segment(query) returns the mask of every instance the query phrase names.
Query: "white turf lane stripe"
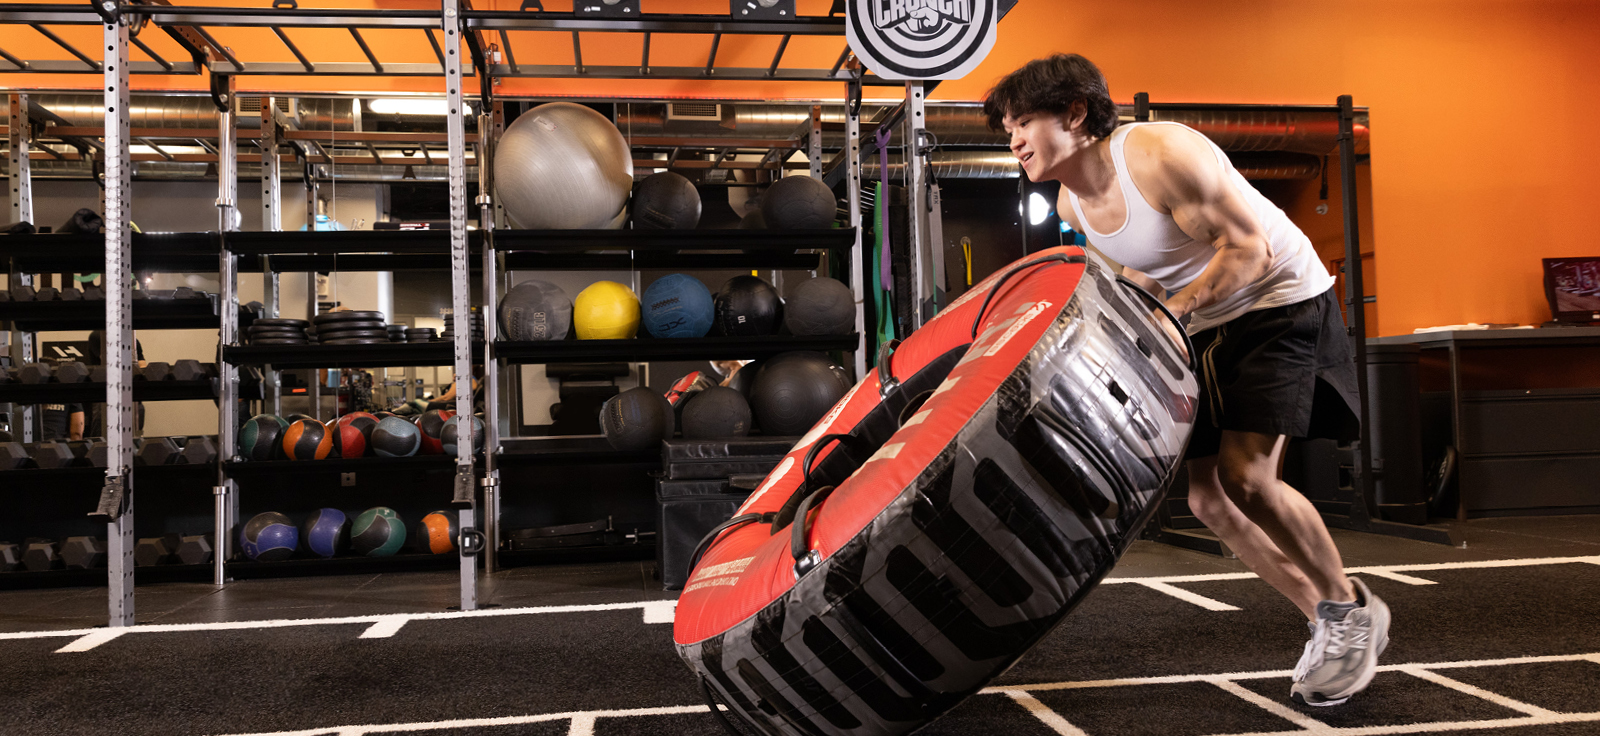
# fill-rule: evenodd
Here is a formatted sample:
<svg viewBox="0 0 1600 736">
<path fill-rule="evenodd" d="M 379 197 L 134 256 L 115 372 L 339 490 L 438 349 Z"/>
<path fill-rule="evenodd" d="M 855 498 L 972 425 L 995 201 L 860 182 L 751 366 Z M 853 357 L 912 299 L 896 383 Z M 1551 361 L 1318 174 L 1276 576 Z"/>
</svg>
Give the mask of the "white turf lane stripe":
<svg viewBox="0 0 1600 736">
<path fill-rule="evenodd" d="M 1326 724 L 1301 713 L 1283 702 L 1269 698 L 1246 688 L 1231 680 L 1216 678 L 1208 682 L 1235 696 L 1259 707 L 1277 717 L 1294 724 L 1305 730 L 1309 734 L 1323 734 L 1331 727 Z"/>
<path fill-rule="evenodd" d="M 1239 608 L 1174 586 L 1166 583 L 1141 579 L 1135 579 L 1134 582 L 1151 589 L 1212 611 L 1239 611 Z"/>
<path fill-rule="evenodd" d="M 981 690 L 979 694 L 1004 694 L 1012 690 L 1030 692 L 1070 689 L 1080 689 L 1197 682 L 1233 681 L 1256 679 L 1286 678 L 1292 676 L 1292 670 L 1269 670 L 1265 671 L 1177 675 L 1081 681 L 1070 681 L 989 687 Z M 1600 662 L 1600 652 L 1583 654 L 1535 656 L 1501 659 L 1379 665 L 1377 671 L 1404 671 L 1409 668 L 1430 670 L 1491 667 L 1511 665 L 1588 661 Z"/>
<path fill-rule="evenodd" d="M 1401 666 L 1397 670 L 1413 676 L 1493 703 L 1504 708 L 1520 712 L 1538 718 L 1546 718 L 1557 714 L 1552 711 L 1506 697 L 1416 666 Z"/>
<path fill-rule="evenodd" d="M 1369 569 L 1362 572 L 1362 574 L 1383 578 L 1398 582 L 1416 586 L 1431 585 L 1437 584 L 1437 582 L 1396 572 L 1384 570 L 1373 570 Z"/>
<path fill-rule="evenodd" d="M 307 626 L 369 624 L 362 638 L 380 638 L 392 636 L 405 624 L 413 621 L 605 611 L 637 609 L 641 611 L 646 624 L 672 623 L 676 602 L 668 600 L 621 603 L 485 609 L 469 611 L 451 611 L 322 618 L 255 620 L 183 624 L 144 624 L 113 629 L 103 628 L 0 633 L 0 640 L 74 637 L 80 639 L 58 651 L 71 652 L 87 651 L 101 644 L 129 634 L 262 629 Z"/>
<path fill-rule="evenodd" d="M 704 705 L 694 705 L 615 710 L 579 711 L 533 715 L 388 724 L 364 724 L 285 731 L 235 734 L 229 736 L 362 736 L 372 734 L 409 733 L 442 730 L 498 727 L 567 720 L 576 728 L 579 721 L 586 721 L 591 733 L 595 720 L 602 718 L 618 718 L 708 713 L 709 709 Z"/>
<path fill-rule="evenodd" d="M 1527 717 L 1477 721 L 1437 722 L 1357 727 L 1332 727 L 1316 732 L 1314 736 L 1394 736 L 1398 735 L 1516 728 L 1530 726 L 1593 722 L 1600 723 L 1600 712 L 1595 713 L 1555 714 L 1549 717 Z M 1288 730 L 1284 731 L 1231 734 L 1227 736 L 1308 736 L 1308 732 L 1303 730 Z"/>
<path fill-rule="evenodd" d="M 1579 557 L 1522 558 L 1512 559 L 1452 562 L 1350 567 L 1344 571 L 1349 574 L 1369 574 L 1387 577 L 1395 573 L 1466 569 L 1480 569 L 1586 563 L 1600 565 L 1600 555 Z M 1238 572 L 1170 576 L 1126 577 L 1108 577 L 1100 584 L 1139 583 L 1150 581 L 1169 583 L 1202 582 L 1252 579 L 1257 577 L 1254 573 Z M 1432 584 L 1432 581 L 1411 584 Z"/>
<path fill-rule="evenodd" d="M 1082 730 L 1073 725 L 1062 716 L 1026 692 L 1019 690 L 1012 690 L 1008 689 L 999 691 L 1007 696 L 1035 716 L 1038 720 L 1061 736 L 1088 736 Z"/>
</svg>

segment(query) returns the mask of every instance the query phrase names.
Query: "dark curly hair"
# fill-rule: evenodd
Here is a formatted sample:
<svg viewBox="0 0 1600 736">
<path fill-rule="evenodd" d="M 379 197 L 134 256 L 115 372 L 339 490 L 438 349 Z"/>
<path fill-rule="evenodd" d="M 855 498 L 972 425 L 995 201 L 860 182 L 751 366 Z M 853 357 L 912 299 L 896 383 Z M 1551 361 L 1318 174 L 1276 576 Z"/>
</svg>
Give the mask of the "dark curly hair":
<svg viewBox="0 0 1600 736">
<path fill-rule="evenodd" d="M 1107 83 L 1102 73 L 1091 61 L 1078 54 L 1058 54 L 1034 60 L 1004 77 L 986 95 L 983 107 L 990 129 L 1003 130 L 1003 119 L 1038 112 L 1060 114 L 1068 112 L 1075 101 L 1083 100 L 1087 109 L 1084 131 L 1098 139 L 1108 135 L 1118 126 L 1118 109 L 1109 96 Z"/>
</svg>

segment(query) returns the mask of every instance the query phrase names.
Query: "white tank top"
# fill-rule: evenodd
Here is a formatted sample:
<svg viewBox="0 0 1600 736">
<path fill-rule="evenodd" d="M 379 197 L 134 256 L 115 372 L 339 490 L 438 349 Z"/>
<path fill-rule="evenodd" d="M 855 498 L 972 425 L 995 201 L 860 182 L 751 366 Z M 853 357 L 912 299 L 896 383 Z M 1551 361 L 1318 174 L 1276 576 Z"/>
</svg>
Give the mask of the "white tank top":
<svg viewBox="0 0 1600 736">
<path fill-rule="evenodd" d="M 1148 275 L 1169 293 L 1179 291 L 1197 278 L 1217 253 L 1213 244 L 1196 241 L 1180 229 L 1171 215 L 1156 211 L 1138 190 L 1129 173 L 1124 154 L 1124 141 L 1129 131 L 1141 125 L 1174 125 L 1204 136 L 1178 123 L 1159 122 L 1123 124 L 1111 134 L 1110 147 L 1117 177 L 1126 204 L 1127 216 L 1121 227 L 1109 233 L 1098 232 L 1087 222 L 1076 194 L 1068 190 L 1071 205 L 1091 244 L 1111 259 Z M 1191 334 L 1225 323 L 1247 312 L 1295 303 L 1315 297 L 1330 288 L 1335 280 L 1322 264 L 1307 236 L 1275 205 L 1264 197 L 1234 168 L 1224 151 L 1206 139 L 1230 178 L 1257 215 L 1271 247 L 1272 262 L 1264 275 L 1225 299 L 1193 313 L 1188 329 Z"/>
</svg>

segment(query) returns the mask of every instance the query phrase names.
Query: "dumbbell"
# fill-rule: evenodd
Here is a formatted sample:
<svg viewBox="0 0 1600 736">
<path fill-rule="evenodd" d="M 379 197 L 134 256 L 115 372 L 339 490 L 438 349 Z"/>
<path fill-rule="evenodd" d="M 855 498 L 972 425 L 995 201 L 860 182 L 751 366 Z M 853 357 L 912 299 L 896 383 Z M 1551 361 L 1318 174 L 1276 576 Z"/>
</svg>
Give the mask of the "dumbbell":
<svg viewBox="0 0 1600 736">
<path fill-rule="evenodd" d="M 11 572 L 19 569 L 24 565 L 22 546 L 9 542 L 0 542 L 0 572 Z"/>
<path fill-rule="evenodd" d="M 105 468 L 109 466 L 109 447 L 107 442 L 103 440 L 97 440 L 90 443 L 86 456 L 90 466 L 100 468 Z"/>
<path fill-rule="evenodd" d="M 83 287 L 82 292 L 82 296 L 85 301 L 105 301 L 105 296 L 104 291 L 101 287 L 92 285 Z"/>
<path fill-rule="evenodd" d="M 174 533 L 164 535 L 160 537 L 142 538 L 138 540 L 134 552 L 135 566 L 150 566 L 176 563 L 178 559 L 177 554 L 181 541 L 180 535 Z"/>
<path fill-rule="evenodd" d="M 44 469 L 56 469 L 70 467 L 73 463 L 74 457 L 71 449 L 65 442 L 57 441 L 42 441 L 26 446 L 30 456 L 37 467 Z"/>
<path fill-rule="evenodd" d="M 30 459 L 26 447 L 21 443 L 13 442 L 0 443 L 0 471 L 18 469 L 27 467 Z"/>
<path fill-rule="evenodd" d="M 171 294 L 171 298 L 178 299 L 192 299 L 202 295 L 197 294 L 193 288 L 185 286 L 175 288 Z"/>
<path fill-rule="evenodd" d="M 152 466 L 176 464 L 182 456 L 182 450 L 171 437 L 151 437 L 143 439 L 138 448 L 134 459 L 135 465 Z"/>
<path fill-rule="evenodd" d="M 183 536 L 176 552 L 181 563 L 193 565 L 211 563 L 214 547 L 212 536 L 208 535 Z"/>
<path fill-rule="evenodd" d="M 173 380 L 184 381 L 195 381 L 209 379 L 210 373 L 206 365 L 194 359 L 184 359 L 172 364 L 170 374 Z"/>
<path fill-rule="evenodd" d="M 108 367 L 103 365 L 90 366 L 89 381 L 95 383 L 107 383 L 107 375 Z"/>
<path fill-rule="evenodd" d="M 42 384 L 48 382 L 52 376 L 53 371 L 50 365 L 45 363 L 26 363 L 19 369 L 17 377 L 20 382 L 26 384 Z"/>
<path fill-rule="evenodd" d="M 15 302 L 24 302 L 35 301 L 36 297 L 36 290 L 30 285 L 21 285 L 14 288 L 9 292 L 11 300 Z"/>
<path fill-rule="evenodd" d="M 24 565 L 27 570 L 37 572 L 59 568 L 61 562 L 58 545 L 46 539 L 36 538 L 31 538 L 26 541 L 24 553 Z"/>
<path fill-rule="evenodd" d="M 54 380 L 59 383 L 79 383 L 89 380 L 91 372 L 88 366 L 77 360 L 58 364 L 54 371 Z"/>
<path fill-rule="evenodd" d="M 74 286 L 68 286 L 59 290 L 58 298 L 62 301 L 82 301 L 84 298 L 83 292 L 78 288 Z"/>
<path fill-rule="evenodd" d="M 105 567 L 107 555 L 106 541 L 88 536 L 75 536 L 67 538 L 60 548 L 60 555 L 66 568 L 84 570 Z"/>
<path fill-rule="evenodd" d="M 172 378 L 172 367 L 169 363 L 161 361 L 151 361 L 135 376 L 150 381 L 157 381 L 168 380 Z"/>
<path fill-rule="evenodd" d="M 210 464 L 216 461 L 219 453 L 216 443 L 211 437 L 203 436 L 189 438 L 182 449 L 183 463 L 193 465 Z"/>
<path fill-rule="evenodd" d="M 35 291 L 34 301 L 56 301 L 59 297 L 59 291 L 54 287 L 38 287 Z"/>
</svg>

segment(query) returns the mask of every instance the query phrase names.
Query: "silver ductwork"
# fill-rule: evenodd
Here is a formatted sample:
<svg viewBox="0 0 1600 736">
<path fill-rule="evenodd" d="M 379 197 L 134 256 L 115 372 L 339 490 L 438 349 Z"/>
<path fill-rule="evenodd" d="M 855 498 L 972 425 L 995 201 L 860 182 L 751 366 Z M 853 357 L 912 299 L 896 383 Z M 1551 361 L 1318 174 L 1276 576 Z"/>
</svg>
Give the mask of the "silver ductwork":
<svg viewBox="0 0 1600 736">
<path fill-rule="evenodd" d="M 335 167 L 334 176 L 328 177 L 328 165 L 320 164 L 316 167 L 319 181 L 333 181 L 357 183 L 448 182 L 448 167 L 444 165 L 412 165 L 340 164 Z M 137 181 L 216 181 L 215 164 L 199 162 L 146 161 L 133 163 L 133 179 Z M 85 161 L 40 161 L 32 161 L 30 172 L 36 180 L 93 180 L 92 172 Z M 237 165 L 238 180 L 242 182 L 259 181 L 261 164 L 242 162 Z M 299 182 L 303 176 L 299 167 L 283 166 L 282 180 Z M 467 166 L 468 180 L 476 177 L 476 166 Z"/>
<path fill-rule="evenodd" d="M 977 151 L 942 151 L 933 153 L 931 171 L 934 177 L 941 179 L 1016 179 L 1020 174 L 1016 159 L 1008 153 Z M 1230 157 L 1239 171 L 1249 180 L 1303 180 L 1316 178 L 1321 172 L 1321 162 L 1317 157 L 1304 154 L 1283 154 L 1275 153 L 1237 153 Z M 879 178 L 879 159 L 870 155 L 863 163 L 863 179 L 870 181 Z M 899 156 L 890 156 L 889 179 L 894 180 L 902 179 L 904 168 Z"/>
<path fill-rule="evenodd" d="M 1197 130 L 1212 140 L 1225 151 L 1270 151 L 1325 155 L 1336 152 L 1338 144 L 1338 115 L 1334 112 L 1268 108 L 1246 109 L 1224 109 L 1167 109 L 1151 110 L 1150 120 L 1181 123 Z M 1370 149 L 1366 113 L 1358 113 L 1355 131 L 1355 153 L 1364 154 Z"/>
<path fill-rule="evenodd" d="M 220 114 L 208 96 L 174 96 L 136 95 L 131 98 L 130 128 L 147 128 L 216 130 Z M 308 130 L 355 130 L 358 120 L 354 111 L 355 103 L 352 99 L 298 98 L 294 111 L 301 128 Z M 104 98 L 98 95 L 34 94 L 29 96 L 30 102 L 63 119 L 71 127 L 98 127 L 104 124 Z M 235 116 L 239 127 L 254 128 L 258 126 L 260 97 L 240 95 L 241 113 Z"/>
</svg>

